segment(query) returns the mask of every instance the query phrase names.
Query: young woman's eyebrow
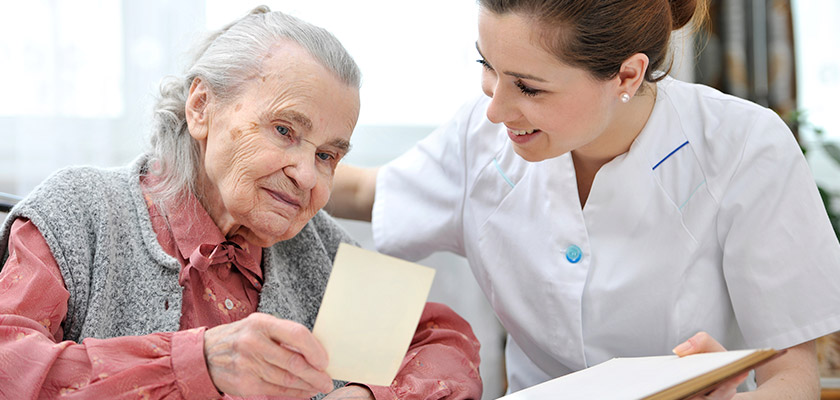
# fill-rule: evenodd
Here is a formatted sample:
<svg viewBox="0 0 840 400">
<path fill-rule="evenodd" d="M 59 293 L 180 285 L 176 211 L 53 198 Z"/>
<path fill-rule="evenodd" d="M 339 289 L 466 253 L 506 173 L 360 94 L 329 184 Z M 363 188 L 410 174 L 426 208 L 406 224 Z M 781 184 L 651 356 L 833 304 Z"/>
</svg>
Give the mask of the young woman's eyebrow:
<svg viewBox="0 0 840 400">
<path fill-rule="evenodd" d="M 509 71 L 503 71 L 504 74 L 518 78 L 523 79 L 531 80 L 541 82 L 548 82 L 544 79 L 533 75 L 515 72 Z M 485 63 L 489 64 L 479 48 L 478 42 L 476 42 L 475 45 L 477 51 Z"/>
</svg>

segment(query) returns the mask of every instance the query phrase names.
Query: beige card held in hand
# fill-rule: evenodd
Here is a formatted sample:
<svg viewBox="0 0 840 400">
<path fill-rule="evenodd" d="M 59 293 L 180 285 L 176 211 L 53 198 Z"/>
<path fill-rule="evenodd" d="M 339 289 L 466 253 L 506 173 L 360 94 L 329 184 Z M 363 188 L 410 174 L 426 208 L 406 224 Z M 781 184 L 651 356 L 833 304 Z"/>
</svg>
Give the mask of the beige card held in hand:
<svg viewBox="0 0 840 400">
<path fill-rule="evenodd" d="M 391 384 L 407 351 L 423 310 L 435 273 L 434 269 L 342 243 L 339 247 L 316 321 L 312 332 L 328 352 L 329 365 L 326 371 L 333 379 L 376 385 L 387 386 Z"/>
</svg>

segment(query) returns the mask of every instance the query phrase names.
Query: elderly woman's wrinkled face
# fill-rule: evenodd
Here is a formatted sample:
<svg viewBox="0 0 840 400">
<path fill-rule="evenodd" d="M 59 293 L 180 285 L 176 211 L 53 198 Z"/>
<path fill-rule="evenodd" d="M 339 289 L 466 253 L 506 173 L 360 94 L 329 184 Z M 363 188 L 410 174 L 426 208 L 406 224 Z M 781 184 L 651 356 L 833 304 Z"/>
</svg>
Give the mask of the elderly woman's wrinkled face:
<svg viewBox="0 0 840 400">
<path fill-rule="evenodd" d="M 226 237 L 240 235 L 253 244 L 266 247 L 295 236 L 329 199 L 336 164 L 348 151 L 350 138 L 358 117 L 359 107 L 358 90 L 345 84 L 296 44 L 285 43 L 275 47 L 263 62 L 262 71 L 248 82 L 235 99 L 220 102 L 203 82 L 194 82 L 187 104 L 187 117 L 190 133 L 202 145 L 205 176 L 200 177 L 199 191 L 202 203 Z"/>
</svg>

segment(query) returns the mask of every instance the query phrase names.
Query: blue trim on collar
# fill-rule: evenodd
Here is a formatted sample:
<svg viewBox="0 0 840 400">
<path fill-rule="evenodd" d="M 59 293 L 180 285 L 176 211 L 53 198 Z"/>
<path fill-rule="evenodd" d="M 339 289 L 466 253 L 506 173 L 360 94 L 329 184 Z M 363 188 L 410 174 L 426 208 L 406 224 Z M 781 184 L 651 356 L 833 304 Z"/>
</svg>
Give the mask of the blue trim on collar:
<svg viewBox="0 0 840 400">
<path fill-rule="evenodd" d="M 685 146 L 690 142 L 688 141 L 687 141 L 682 144 L 672 151 L 655 165 L 653 166 L 652 170 L 654 170 L 672 155 Z"/>
<path fill-rule="evenodd" d="M 495 159 L 494 157 L 493 162 L 497 170 L 506 182 L 514 189 L 515 185 L 506 175 L 501 168 L 496 157 Z"/>
</svg>

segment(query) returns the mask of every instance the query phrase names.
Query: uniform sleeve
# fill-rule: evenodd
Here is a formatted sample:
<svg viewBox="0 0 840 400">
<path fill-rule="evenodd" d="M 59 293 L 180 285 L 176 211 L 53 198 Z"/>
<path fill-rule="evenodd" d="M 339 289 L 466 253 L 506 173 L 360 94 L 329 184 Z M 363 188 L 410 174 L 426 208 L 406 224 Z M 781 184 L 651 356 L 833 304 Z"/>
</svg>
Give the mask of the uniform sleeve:
<svg viewBox="0 0 840 400">
<path fill-rule="evenodd" d="M 800 149 L 785 124 L 772 112 L 768 111 L 757 119 L 745 143 L 739 163 L 726 190 L 722 195 L 718 217 L 718 235 L 723 252 L 723 269 L 736 317 L 748 346 L 786 348 L 840 330 L 840 246 L 832 229 L 809 168 Z"/>
<path fill-rule="evenodd" d="M 480 360 L 479 355 L 480 346 L 468 323 L 448 307 L 442 304 L 430 302 L 426 305 L 406 356 L 394 381 L 391 386 L 368 386 L 377 400 L 428 400 L 445 399 L 449 400 L 472 399 L 480 399 L 482 394 L 482 383 L 478 368 Z"/>
<path fill-rule="evenodd" d="M 372 228 L 375 245 L 378 251 L 401 258 L 416 261 L 438 251 L 449 251 L 464 256 L 462 216 L 466 189 L 466 162 L 465 147 L 466 135 L 476 103 L 467 103 L 458 113 L 454 119 L 436 130 L 403 155 L 380 168 L 377 176 L 375 198 L 372 214 Z"/>
<path fill-rule="evenodd" d="M 61 324 L 66 315 L 69 294 L 64 285 L 58 266 L 41 234 L 31 221 L 18 218 L 13 224 L 8 246 L 9 256 L 0 273 L 0 385 L 0 398 L 56 398 L 117 398 L 134 397 L 152 399 L 177 397 L 194 398 L 218 398 L 219 394 L 210 380 L 203 354 L 203 329 L 129 337 L 102 339 L 88 338 L 80 344 L 70 341 L 62 341 L 63 335 Z"/>
</svg>

